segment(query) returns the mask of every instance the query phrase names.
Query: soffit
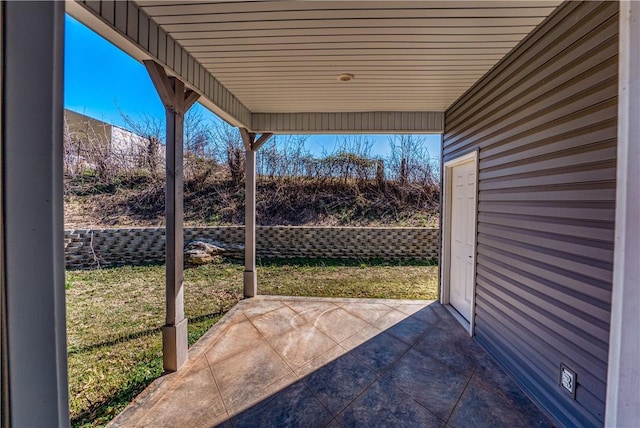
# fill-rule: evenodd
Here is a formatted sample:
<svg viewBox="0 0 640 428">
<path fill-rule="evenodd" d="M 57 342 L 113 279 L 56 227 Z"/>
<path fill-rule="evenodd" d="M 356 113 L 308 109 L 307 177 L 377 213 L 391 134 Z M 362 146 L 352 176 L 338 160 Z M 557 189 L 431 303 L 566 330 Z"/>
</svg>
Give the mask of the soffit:
<svg viewBox="0 0 640 428">
<path fill-rule="evenodd" d="M 553 11 L 560 1 L 248 1 L 241 2 L 181 1 L 137 1 L 139 6 L 250 110 L 255 113 L 310 112 L 443 111 L 470 87 Z M 355 79 L 348 83 L 337 81 L 338 73 L 354 73 Z"/>
</svg>

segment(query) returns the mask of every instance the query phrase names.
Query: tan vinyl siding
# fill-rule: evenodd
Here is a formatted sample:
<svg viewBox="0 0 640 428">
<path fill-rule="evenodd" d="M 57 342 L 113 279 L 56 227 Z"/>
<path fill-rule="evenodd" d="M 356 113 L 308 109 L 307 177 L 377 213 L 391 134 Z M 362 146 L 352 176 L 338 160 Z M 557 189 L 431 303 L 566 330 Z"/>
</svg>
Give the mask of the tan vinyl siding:
<svg viewBox="0 0 640 428">
<path fill-rule="evenodd" d="M 566 426 L 602 426 L 605 406 L 614 233 L 617 125 L 617 59 L 618 7 L 616 3 L 568 2 L 561 7 L 445 112 L 444 162 L 479 147 L 479 181 L 475 333 L 479 341 L 486 346 L 557 421 Z M 559 387 L 559 369 L 562 362 L 578 373 L 577 397 L 575 401 Z"/>
</svg>

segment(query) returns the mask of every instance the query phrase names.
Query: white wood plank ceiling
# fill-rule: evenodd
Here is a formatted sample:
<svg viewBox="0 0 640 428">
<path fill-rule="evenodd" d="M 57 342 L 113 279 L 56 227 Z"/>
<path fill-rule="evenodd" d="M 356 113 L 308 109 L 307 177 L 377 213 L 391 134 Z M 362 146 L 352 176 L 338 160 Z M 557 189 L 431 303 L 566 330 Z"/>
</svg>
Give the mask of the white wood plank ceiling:
<svg viewBox="0 0 640 428">
<path fill-rule="evenodd" d="M 438 111 L 443 111 L 553 11 L 561 1 L 223 1 L 137 1 L 138 5 L 162 28 L 254 113 L 303 112 Z M 337 75 L 348 72 L 356 77 L 350 82 L 339 82 Z"/>
</svg>

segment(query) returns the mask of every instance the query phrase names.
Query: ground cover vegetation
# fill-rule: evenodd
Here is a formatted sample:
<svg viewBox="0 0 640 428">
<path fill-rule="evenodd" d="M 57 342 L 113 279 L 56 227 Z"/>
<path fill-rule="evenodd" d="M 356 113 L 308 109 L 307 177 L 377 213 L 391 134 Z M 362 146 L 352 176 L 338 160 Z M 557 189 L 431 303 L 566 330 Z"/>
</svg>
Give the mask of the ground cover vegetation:
<svg viewBox="0 0 640 428">
<path fill-rule="evenodd" d="M 348 136 L 341 139 L 333 151 L 314 156 L 309 152 L 306 136 L 274 136 L 257 153 L 257 220 L 260 225 L 437 226 L 439 191 L 439 167 L 426 148 L 424 139 L 409 134 L 390 137 L 390 153 L 385 159 L 372 154 L 373 143 L 364 136 Z M 125 116 L 130 128 L 143 138 L 118 144 L 117 151 L 104 135 L 104 130 L 88 125 L 82 129 L 68 126 L 65 138 L 65 219 L 67 227 L 118 226 L 161 226 L 164 221 L 164 170 L 162 128 L 160 121 L 149 117 L 135 121 Z M 189 225 L 232 225 L 244 223 L 244 147 L 237 129 L 221 123 L 213 127 L 198 114 L 188 115 L 185 120 L 184 172 L 185 223 Z"/>
</svg>

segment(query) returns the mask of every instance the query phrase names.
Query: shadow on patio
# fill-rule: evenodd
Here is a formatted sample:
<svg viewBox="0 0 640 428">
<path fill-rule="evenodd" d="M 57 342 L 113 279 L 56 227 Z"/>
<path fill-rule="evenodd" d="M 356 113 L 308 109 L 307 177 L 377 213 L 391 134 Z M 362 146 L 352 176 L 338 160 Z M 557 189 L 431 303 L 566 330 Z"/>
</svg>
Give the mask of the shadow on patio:
<svg viewBox="0 0 640 428">
<path fill-rule="evenodd" d="M 163 376 L 138 397 L 111 425 L 115 427 L 173 427 L 250 426 L 349 427 L 358 426 L 483 427 L 506 426 L 515 427 L 552 426 L 549 421 L 517 386 L 464 330 L 448 311 L 437 302 L 359 299 L 333 299 L 260 296 L 240 302 L 190 350 L 190 361 L 180 372 Z"/>
</svg>

